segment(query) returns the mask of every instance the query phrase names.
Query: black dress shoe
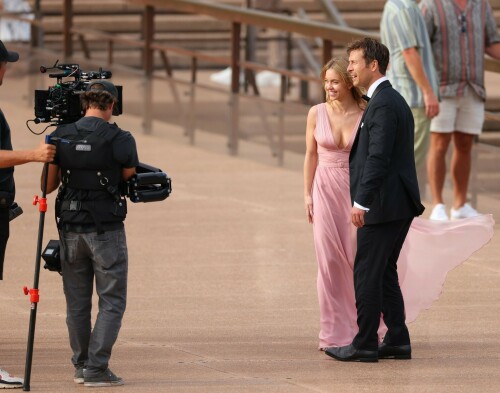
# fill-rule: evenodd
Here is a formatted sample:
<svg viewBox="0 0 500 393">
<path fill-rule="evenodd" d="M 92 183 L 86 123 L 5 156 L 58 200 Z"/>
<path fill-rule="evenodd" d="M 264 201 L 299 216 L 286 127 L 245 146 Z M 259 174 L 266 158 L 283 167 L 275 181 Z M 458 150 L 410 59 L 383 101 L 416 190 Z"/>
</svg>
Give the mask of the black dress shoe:
<svg viewBox="0 0 500 393">
<path fill-rule="evenodd" d="M 378 359 L 411 359 L 411 344 L 394 346 L 385 343 L 380 343 L 378 351 Z"/>
<path fill-rule="evenodd" d="M 378 362 L 378 352 L 375 350 L 363 350 L 357 349 L 351 344 L 346 346 L 340 347 L 336 347 L 328 348 L 324 351 L 327 355 L 341 361 L 348 361 L 371 362 Z"/>
</svg>

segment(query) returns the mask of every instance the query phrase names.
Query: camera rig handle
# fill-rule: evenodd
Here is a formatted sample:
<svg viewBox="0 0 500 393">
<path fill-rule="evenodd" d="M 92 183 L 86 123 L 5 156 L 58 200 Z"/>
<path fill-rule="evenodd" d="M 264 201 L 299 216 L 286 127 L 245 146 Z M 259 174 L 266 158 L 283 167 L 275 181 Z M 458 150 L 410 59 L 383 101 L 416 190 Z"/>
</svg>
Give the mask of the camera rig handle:
<svg viewBox="0 0 500 393">
<path fill-rule="evenodd" d="M 146 203 L 165 200 L 170 194 L 172 190 L 171 185 L 171 180 L 166 173 L 157 168 L 154 167 L 147 164 L 140 163 L 136 168 L 137 173 L 126 182 L 124 194 L 134 203 L 142 202 Z"/>
</svg>

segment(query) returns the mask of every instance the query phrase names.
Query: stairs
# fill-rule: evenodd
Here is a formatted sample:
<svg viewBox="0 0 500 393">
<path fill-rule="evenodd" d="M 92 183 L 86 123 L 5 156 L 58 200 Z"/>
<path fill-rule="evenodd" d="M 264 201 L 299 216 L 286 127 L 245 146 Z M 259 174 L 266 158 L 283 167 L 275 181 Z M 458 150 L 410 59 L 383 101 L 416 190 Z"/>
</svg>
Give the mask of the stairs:
<svg viewBox="0 0 500 393">
<path fill-rule="evenodd" d="M 157 40 L 195 50 L 214 50 L 226 53 L 229 49 L 230 23 L 199 15 L 174 13 L 167 10 L 158 10 L 155 22 Z M 91 0 L 74 0 L 73 9 L 75 14 L 74 27 L 104 30 L 114 33 L 125 34 L 132 37 L 140 36 L 142 7 L 130 4 L 123 0 L 109 0 L 105 1 Z M 377 31 L 384 0 L 373 0 L 368 2 L 357 0 L 337 0 L 335 3 L 350 26 L 373 31 Z M 48 48 L 55 49 L 61 47 L 61 13 L 63 0 L 43 0 L 41 4 L 43 12 L 43 23 L 45 34 L 45 44 Z M 317 0 L 282 0 L 283 12 L 296 15 L 299 9 L 305 10 L 310 19 L 325 21 L 325 15 Z M 213 3 L 227 4 L 240 7 L 247 2 L 243 0 L 217 0 Z M 92 43 L 92 48 L 98 49 L 105 48 L 105 43 L 97 41 Z"/>
<path fill-rule="evenodd" d="M 216 56 L 229 56 L 230 44 L 230 23 L 201 15 L 181 14 L 166 10 L 158 10 L 155 19 L 156 34 L 155 39 L 159 42 L 188 49 L 206 52 Z M 74 27 L 103 30 L 113 33 L 118 33 L 131 38 L 140 38 L 142 7 L 131 4 L 124 0 L 73 0 Z M 349 26 L 369 31 L 378 31 L 381 14 L 386 0 L 334 0 L 334 3 Z M 53 50 L 62 50 L 62 38 L 61 33 L 63 0 L 42 0 L 41 5 L 43 14 L 44 46 Z M 319 1 L 313 0 L 282 0 L 282 11 L 296 16 L 302 8 L 310 20 L 328 21 Z M 136 48 L 131 48 L 123 44 L 114 43 L 114 59 L 116 63 L 140 67 L 141 52 Z M 276 39 L 278 33 L 271 31 L 259 31 L 257 46 L 257 61 L 267 63 L 268 59 L 267 41 Z M 87 42 L 92 53 L 102 52 L 96 56 L 106 60 L 107 43 L 97 40 Z M 489 89 L 489 97 L 486 106 L 487 110 L 500 114 L 500 97 L 493 96 L 493 89 Z M 170 61 L 174 68 L 185 68 L 190 66 L 190 58 L 172 56 Z M 239 7 L 245 6 L 246 0 L 213 0 L 214 3 L 227 4 Z M 488 131 L 500 130 L 500 121 L 486 120 L 484 128 Z M 500 27 L 500 0 L 490 0 L 498 24 Z M 292 52 L 293 64 L 299 64 L 304 61 L 296 48 Z M 77 55 L 82 54 L 80 44 L 75 39 L 74 46 Z M 316 52 L 318 60 L 320 50 L 311 39 L 310 44 Z M 213 67 L 213 64 L 200 62 L 199 67 Z M 156 58 L 157 66 L 161 66 L 160 59 Z M 343 53 L 343 48 L 337 48 L 338 52 Z"/>
</svg>

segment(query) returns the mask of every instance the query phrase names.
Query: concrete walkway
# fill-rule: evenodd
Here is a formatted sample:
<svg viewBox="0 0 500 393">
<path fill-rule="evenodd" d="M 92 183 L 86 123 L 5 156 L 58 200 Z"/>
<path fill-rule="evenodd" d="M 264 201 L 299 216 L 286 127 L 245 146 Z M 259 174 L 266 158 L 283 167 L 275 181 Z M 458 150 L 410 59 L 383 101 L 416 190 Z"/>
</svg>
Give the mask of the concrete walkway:
<svg viewBox="0 0 500 393">
<path fill-rule="evenodd" d="M 268 162 L 269 148 L 250 142 L 241 141 L 242 156 L 227 155 L 224 136 L 199 131 L 195 146 L 189 144 L 180 127 L 155 121 L 152 136 L 134 132 L 142 161 L 161 168 L 173 178 L 173 195 L 163 203 L 130 204 L 127 224 L 130 264 L 128 308 L 110 365 L 113 371 L 124 378 L 126 385 L 114 389 L 124 392 L 173 392 L 178 393 L 269 392 L 357 392 L 385 393 L 416 392 L 498 392 L 500 384 L 500 238 L 496 234 L 489 244 L 448 275 L 442 296 L 410 326 L 415 357 L 410 361 L 382 361 L 377 364 L 346 364 L 334 361 L 317 351 L 318 311 L 316 292 L 316 268 L 311 229 L 305 219 L 302 198 L 302 154 L 287 152 L 283 168 Z M 38 209 L 31 205 L 33 195 L 39 192 L 40 164 L 29 164 L 16 169 L 17 201 L 26 212 L 13 222 L 6 258 L 5 279 L 0 285 L 0 366 L 19 376 L 23 376 L 30 307 L 29 300 L 22 294 L 22 286 L 32 286 L 39 217 Z M 89 389 L 74 384 L 65 321 L 65 305 L 60 276 L 42 269 L 31 390 L 35 392 L 75 392 Z M 33 116 L 32 105 L 26 105 L 28 82 L 24 74 L 13 68 L 0 89 L 0 106 L 10 121 L 15 149 L 31 148 L 44 138 L 29 133 L 23 123 Z M 500 150 L 478 145 L 477 173 L 478 209 L 500 216 L 497 170 Z M 43 244 L 56 237 L 53 215 L 54 195 L 49 195 Z M 115 119 L 122 128 L 134 131 L 142 129 L 140 117 L 126 114 Z M 132 78 L 124 83 L 126 91 L 131 92 L 141 82 Z M 128 93 L 129 105 L 137 104 L 138 98 Z"/>
</svg>

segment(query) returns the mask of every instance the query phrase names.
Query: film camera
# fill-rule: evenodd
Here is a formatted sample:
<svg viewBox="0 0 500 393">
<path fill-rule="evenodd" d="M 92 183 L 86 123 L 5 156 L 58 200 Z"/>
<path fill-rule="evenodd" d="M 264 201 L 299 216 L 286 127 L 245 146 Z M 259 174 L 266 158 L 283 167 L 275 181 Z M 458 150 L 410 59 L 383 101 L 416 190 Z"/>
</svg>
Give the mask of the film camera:
<svg viewBox="0 0 500 393">
<path fill-rule="evenodd" d="M 33 120 L 36 124 L 43 123 L 50 123 L 53 125 L 65 124 L 75 122 L 84 115 L 80 104 L 80 94 L 86 91 L 87 86 L 92 80 L 101 79 L 109 79 L 112 75 L 111 71 L 101 70 L 84 72 L 78 64 L 58 64 L 57 60 L 52 67 L 40 66 L 40 72 L 45 73 L 50 70 L 59 70 L 55 73 L 49 73 L 49 78 L 55 78 L 57 83 L 46 90 L 35 90 L 35 119 Z M 117 105 L 118 113 L 121 114 L 123 109 L 122 100 L 122 86 L 115 85 L 118 91 L 118 103 Z M 72 78 L 72 79 L 63 81 L 63 78 Z"/>
</svg>

